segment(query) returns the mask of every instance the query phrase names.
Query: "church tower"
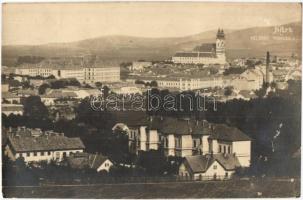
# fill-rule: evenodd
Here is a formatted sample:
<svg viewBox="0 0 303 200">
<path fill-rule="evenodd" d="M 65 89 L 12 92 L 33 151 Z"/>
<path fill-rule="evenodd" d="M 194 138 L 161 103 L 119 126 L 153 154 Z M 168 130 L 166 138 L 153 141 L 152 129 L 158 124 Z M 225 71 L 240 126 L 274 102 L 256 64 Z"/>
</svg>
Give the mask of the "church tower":
<svg viewBox="0 0 303 200">
<path fill-rule="evenodd" d="M 222 62 L 220 63 L 224 63 L 226 62 L 225 51 L 225 35 L 223 29 L 218 29 L 217 35 L 216 38 L 216 54 L 217 58 Z"/>
</svg>

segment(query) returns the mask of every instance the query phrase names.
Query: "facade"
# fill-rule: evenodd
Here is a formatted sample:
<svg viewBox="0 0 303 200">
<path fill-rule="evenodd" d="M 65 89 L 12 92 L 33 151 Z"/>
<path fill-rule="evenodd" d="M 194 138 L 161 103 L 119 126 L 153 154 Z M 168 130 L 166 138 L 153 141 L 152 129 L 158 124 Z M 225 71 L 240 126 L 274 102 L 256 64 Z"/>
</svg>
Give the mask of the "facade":
<svg viewBox="0 0 303 200">
<path fill-rule="evenodd" d="M 15 74 L 20 75 L 25 75 L 34 77 L 37 76 L 48 77 L 52 75 L 52 68 L 48 66 L 43 66 L 45 67 L 33 65 L 27 64 L 22 65 L 22 66 L 15 69 Z"/>
<path fill-rule="evenodd" d="M 172 58 L 172 62 L 176 63 L 185 64 L 226 64 L 225 47 L 225 36 L 224 31 L 219 29 L 217 33 L 216 42 L 217 43 L 206 43 L 193 49 L 193 51 L 189 52 L 177 52 Z"/>
<path fill-rule="evenodd" d="M 44 161 L 49 162 L 53 160 L 56 161 L 61 161 L 70 156 L 72 153 L 83 152 L 85 148 L 80 138 L 70 138 L 66 137 L 61 133 L 57 133 L 50 131 L 43 132 L 39 129 L 30 129 L 23 127 L 18 127 L 17 131 L 9 132 L 8 143 L 5 148 L 5 153 L 11 160 L 15 160 L 22 157 L 26 163 L 33 162 L 37 162 Z"/>
<path fill-rule="evenodd" d="M 147 67 L 148 67 L 152 66 L 152 62 L 144 61 L 134 61 L 130 67 L 130 70 L 133 71 L 138 70 L 140 71 Z"/>
<path fill-rule="evenodd" d="M 19 115 L 23 115 L 24 109 L 23 110 L 23 105 L 21 104 L 2 104 L 1 109 L 2 109 L 1 112 L 7 116 L 11 115 L 9 114 Z"/>
<path fill-rule="evenodd" d="M 120 81 L 120 67 L 100 65 L 96 64 L 91 65 L 69 66 L 65 66 L 59 67 L 55 65 L 45 64 L 43 63 L 38 65 L 24 65 L 20 67 L 16 68 L 15 73 L 19 75 L 36 76 L 48 77 L 52 75 L 56 78 L 60 79 L 61 78 L 73 78 L 77 79 L 81 83 L 85 83 L 92 84 L 98 82 L 115 82 Z"/>
<path fill-rule="evenodd" d="M 237 76 L 231 80 L 231 84 L 230 84 L 234 89 L 239 90 L 257 90 L 261 88 L 264 82 L 264 75 L 261 70 L 255 69 L 248 69 L 238 76 Z"/>
</svg>

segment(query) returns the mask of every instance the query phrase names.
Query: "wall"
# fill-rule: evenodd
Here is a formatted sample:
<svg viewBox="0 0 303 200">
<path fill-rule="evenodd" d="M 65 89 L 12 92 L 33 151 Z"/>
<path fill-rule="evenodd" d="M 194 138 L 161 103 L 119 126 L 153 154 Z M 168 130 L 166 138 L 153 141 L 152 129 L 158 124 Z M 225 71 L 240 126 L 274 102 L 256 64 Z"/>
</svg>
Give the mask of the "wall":
<svg viewBox="0 0 303 200">
<path fill-rule="evenodd" d="M 159 140 L 159 136 L 157 130 L 150 130 L 148 135 L 149 139 L 148 137 L 149 145 L 149 150 L 153 149 L 156 150 L 158 149 L 159 143 L 158 145 Z"/>
<path fill-rule="evenodd" d="M 237 142 L 233 142 L 233 145 L 232 152 L 235 153 L 238 158 L 239 162 L 240 162 L 241 166 L 245 167 L 249 167 L 251 163 L 251 141 L 235 141 Z"/>
<path fill-rule="evenodd" d="M 48 155 L 48 151 L 44 151 L 44 155 L 43 156 L 41 152 L 36 152 L 37 154 L 38 155 L 34 156 L 34 152 L 29 152 L 28 151 L 29 155 L 28 157 L 27 152 L 19 153 L 12 154 L 12 152 L 10 149 L 8 152 L 9 157 L 13 160 L 14 160 L 22 156 L 23 157 L 25 162 L 31 162 L 48 161 L 55 160 L 62 161 L 64 157 L 63 155 L 65 152 L 67 157 L 71 154 L 69 153 L 83 152 L 83 149 L 78 149 L 80 150 L 67 150 L 49 151 L 51 155 Z"/>
<path fill-rule="evenodd" d="M 110 169 L 113 165 L 113 163 L 109 160 L 107 159 L 106 161 L 102 163 L 102 164 L 97 170 L 97 172 L 99 172 L 103 170 L 107 171 L 108 173 Z"/>
<path fill-rule="evenodd" d="M 146 128 L 145 126 L 141 126 L 140 129 L 140 135 L 139 133 L 140 137 L 140 150 L 145 151 L 147 150 L 147 137 Z"/>
</svg>

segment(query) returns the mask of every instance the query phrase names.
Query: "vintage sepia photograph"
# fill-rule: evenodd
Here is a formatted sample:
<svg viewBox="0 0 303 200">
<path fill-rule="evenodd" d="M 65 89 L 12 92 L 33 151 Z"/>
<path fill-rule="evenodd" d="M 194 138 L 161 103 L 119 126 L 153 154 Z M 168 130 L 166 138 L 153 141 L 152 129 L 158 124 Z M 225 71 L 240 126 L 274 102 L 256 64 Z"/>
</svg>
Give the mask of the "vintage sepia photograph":
<svg viewBox="0 0 303 200">
<path fill-rule="evenodd" d="M 299 198 L 301 194 L 301 124 L 302 52 L 302 3 L 296 2 L 125 2 L 96 2 L 2 3 L 1 94 L 2 194 L 3 198 L 140 199 L 247 198 Z"/>
</svg>

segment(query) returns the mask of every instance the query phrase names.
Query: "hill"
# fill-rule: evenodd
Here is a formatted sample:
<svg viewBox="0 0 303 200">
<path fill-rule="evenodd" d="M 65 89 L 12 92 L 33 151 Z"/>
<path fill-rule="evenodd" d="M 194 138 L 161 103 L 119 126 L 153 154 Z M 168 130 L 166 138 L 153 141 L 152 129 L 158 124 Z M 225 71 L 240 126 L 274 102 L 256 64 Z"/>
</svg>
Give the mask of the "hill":
<svg viewBox="0 0 303 200">
<path fill-rule="evenodd" d="M 18 56 L 31 55 L 48 57 L 59 56 L 73 56 L 85 54 L 97 54 L 102 60 L 121 62 L 141 59 L 150 60 L 158 60 L 169 59 L 177 51 L 190 50 L 200 43 L 209 42 L 214 42 L 217 30 L 213 30 L 190 36 L 170 38 L 152 38 L 125 36 L 120 35 L 99 37 L 75 42 L 65 43 L 58 43 L 39 45 L 29 45 L 3 46 L 2 53 L 3 65 L 11 66 Z M 232 58 L 246 56 L 251 56 L 251 57 L 264 55 L 267 50 L 277 55 L 290 56 L 292 52 L 301 55 L 301 22 L 282 25 L 289 30 L 284 33 L 275 33 L 276 27 L 259 27 L 237 30 L 225 30 L 226 36 L 227 57 Z"/>
</svg>

